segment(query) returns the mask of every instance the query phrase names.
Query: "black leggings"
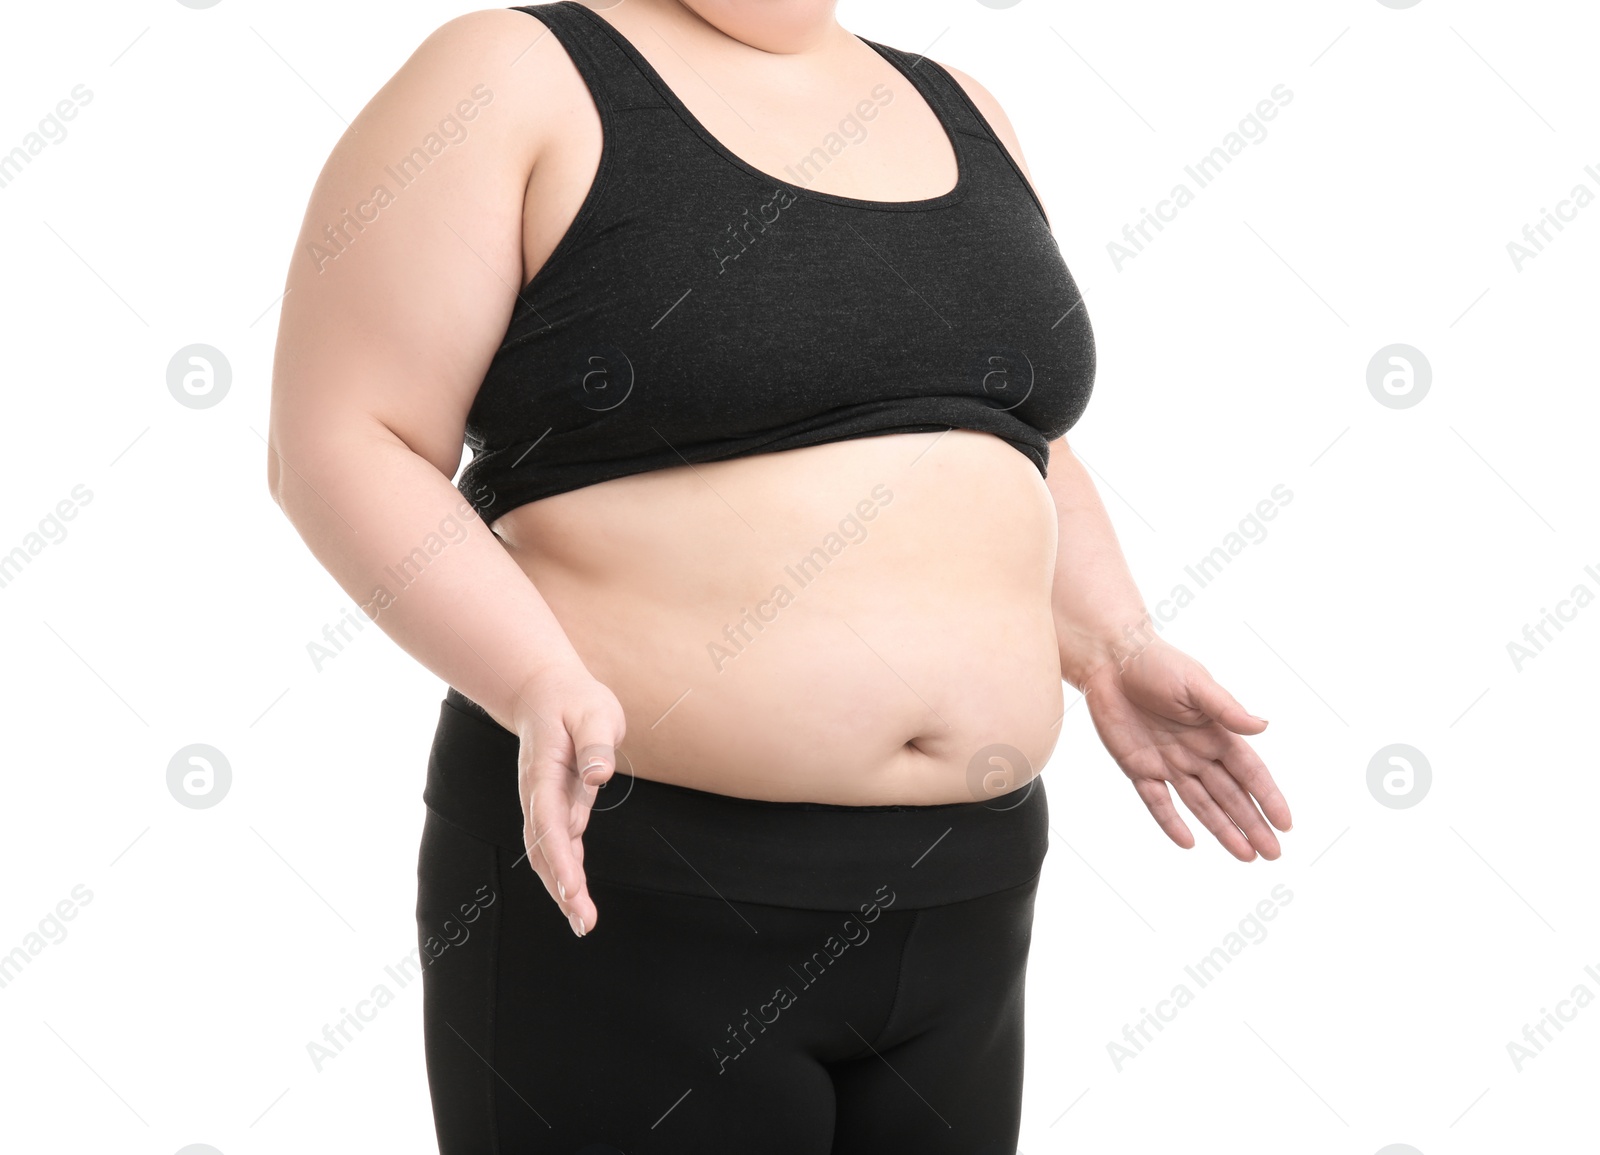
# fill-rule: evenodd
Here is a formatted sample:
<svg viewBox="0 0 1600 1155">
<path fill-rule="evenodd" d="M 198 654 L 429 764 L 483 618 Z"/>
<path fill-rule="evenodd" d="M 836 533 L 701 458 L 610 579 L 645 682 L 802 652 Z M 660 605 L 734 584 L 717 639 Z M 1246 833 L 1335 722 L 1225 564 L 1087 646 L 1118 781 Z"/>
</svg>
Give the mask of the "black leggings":
<svg viewBox="0 0 1600 1155">
<path fill-rule="evenodd" d="M 525 860 L 516 783 L 517 738 L 452 689 L 443 705 L 428 770 L 416 913 L 422 950 L 426 1061 L 441 1155 L 665 1155 L 671 1153 L 1014 1155 L 1022 1089 L 1024 983 L 1036 886 L 1048 843 L 1048 815 L 1040 780 L 992 801 L 930 806 L 857 807 L 744 800 L 619 774 L 601 791 L 584 838 L 584 866 L 600 918 L 593 932 L 578 939 Z"/>
</svg>

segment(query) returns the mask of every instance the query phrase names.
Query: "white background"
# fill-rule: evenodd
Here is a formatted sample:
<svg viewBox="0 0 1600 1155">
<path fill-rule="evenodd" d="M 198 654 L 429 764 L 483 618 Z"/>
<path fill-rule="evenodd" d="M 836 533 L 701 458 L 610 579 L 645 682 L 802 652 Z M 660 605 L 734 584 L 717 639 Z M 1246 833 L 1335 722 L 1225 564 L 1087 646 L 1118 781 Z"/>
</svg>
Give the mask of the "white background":
<svg viewBox="0 0 1600 1155">
<path fill-rule="evenodd" d="M 1600 594 L 1594 475 L 1597 206 L 1586 209 L 1519 271 L 1506 246 L 1581 182 L 1600 194 L 1596 14 L 1590 4 L 1178 2 L 1158 4 L 842 3 L 851 30 L 962 68 L 993 90 L 1013 119 L 1097 332 L 1099 384 L 1072 441 L 1095 472 L 1146 598 L 1158 602 L 1278 484 L 1294 500 L 1165 631 L 1272 725 L 1256 744 L 1288 794 L 1297 820 L 1280 862 L 1236 863 L 1207 834 L 1187 853 L 1161 835 L 1075 705 L 1047 773 L 1055 834 L 1036 913 L 1023 1151 L 1301 1153 L 1593 1151 L 1600 1007 L 1588 1007 L 1518 1072 L 1506 1045 L 1580 983 L 1600 997 L 1593 832 L 1597 793 L 1592 731 L 1600 605 L 1585 609 L 1518 671 L 1506 645 L 1580 583 Z M 305 646 L 351 606 L 267 496 L 264 440 L 276 303 L 311 182 L 346 122 L 455 4 L 227 0 L 200 12 L 170 0 L 7 6 L 0 149 L 9 149 L 79 83 L 94 99 L 0 196 L 5 394 L 0 552 L 13 548 L 79 484 L 93 499 L 0 595 L 7 770 L 0 814 L 0 953 L 18 946 L 80 884 L 93 899 L 0 993 L 0 1145 L 9 1150 L 169 1153 L 202 1141 L 226 1153 L 433 1150 L 415 984 L 318 1074 L 305 1047 L 411 949 L 423 770 L 443 685 L 373 628 L 317 673 Z M 1253 144 L 1119 272 L 1106 248 L 1280 83 L 1294 98 Z M 234 367 L 231 393 L 212 410 L 180 407 L 165 388 L 168 359 L 194 341 L 217 346 Z M 174 751 L 200 741 L 226 753 L 234 783 L 215 809 L 178 806 L 164 781 Z M 1432 390 L 1410 409 L 1379 405 L 1365 379 L 1373 354 L 1399 341 L 1432 364 Z M 1367 787 L 1368 759 L 1393 742 L 1424 752 L 1433 786 L 1412 808 L 1381 806 Z M 1209 987 L 1183 974 L 1281 883 L 1294 897 Z M 1107 1044 L 1182 981 L 1196 998 L 1119 1072 Z"/>
</svg>

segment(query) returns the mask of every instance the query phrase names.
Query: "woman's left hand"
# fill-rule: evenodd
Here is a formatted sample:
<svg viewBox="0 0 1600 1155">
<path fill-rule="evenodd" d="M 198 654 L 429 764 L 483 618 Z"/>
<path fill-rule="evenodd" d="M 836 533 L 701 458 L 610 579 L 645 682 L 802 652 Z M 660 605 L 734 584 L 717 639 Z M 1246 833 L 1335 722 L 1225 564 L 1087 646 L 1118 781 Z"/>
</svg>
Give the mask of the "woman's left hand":
<svg viewBox="0 0 1600 1155">
<path fill-rule="evenodd" d="M 1125 662 L 1110 661 L 1090 673 L 1082 690 L 1099 737 L 1133 785 L 1159 825 L 1178 846 L 1191 849 L 1195 840 L 1170 799 L 1169 785 L 1230 853 L 1242 861 L 1279 858 L 1281 847 L 1263 815 L 1282 832 L 1292 825 L 1288 805 L 1264 764 L 1241 735 L 1259 734 L 1268 723 L 1245 710 L 1197 661 L 1158 638 Z"/>
</svg>

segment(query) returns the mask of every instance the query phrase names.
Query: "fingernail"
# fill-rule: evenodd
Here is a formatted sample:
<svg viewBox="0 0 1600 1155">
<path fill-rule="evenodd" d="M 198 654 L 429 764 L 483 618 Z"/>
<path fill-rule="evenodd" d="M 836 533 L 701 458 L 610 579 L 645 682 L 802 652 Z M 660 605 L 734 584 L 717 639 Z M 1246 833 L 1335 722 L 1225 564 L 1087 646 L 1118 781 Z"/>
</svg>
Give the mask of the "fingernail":
<svg viewBox="0 0 1600 1155">
<path fill-rule="evenodd" d="M 567 899 L 564 883 L 559 880 L 558 879 L 557 886 L 558 895 L 563 902 Z"/>
<path fill-rule="evenodd" d="M 581 917 L 573 916 L 569 921 L 576 936 L 583 937 L 586 932 L 584 921 Z"/>
</svg>

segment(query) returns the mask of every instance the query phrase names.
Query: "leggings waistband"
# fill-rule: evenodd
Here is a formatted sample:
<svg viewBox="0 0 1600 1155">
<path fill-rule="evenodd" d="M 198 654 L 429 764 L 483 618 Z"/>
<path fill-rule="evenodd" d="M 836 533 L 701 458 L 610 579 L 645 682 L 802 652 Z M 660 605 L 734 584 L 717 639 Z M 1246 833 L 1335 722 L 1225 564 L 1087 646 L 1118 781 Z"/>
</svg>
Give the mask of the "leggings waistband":
<svg viewBox="0 0 1600 1155">
<path fill-rule="evenodd" d="M 916 909 L 958 902 L 1022 885 L 1038 875 L 1049 846 L 1048 809 L 1041 778 L 992 800 L 932 805 L 854 806 L 823 803 L 750 800 L 617 773 L 599 792 L 584 837 L 584 870 L 591 879 L 667 892 L 814 910 L 853 910 L 883 884 L 894 889 L 897 909 Z M 521 855 L 523 820 L 517 784 L 518 738 L 452 687 L 441 705 L 422 799 L 430 811 L 479 838 Z"/>
</svg>

